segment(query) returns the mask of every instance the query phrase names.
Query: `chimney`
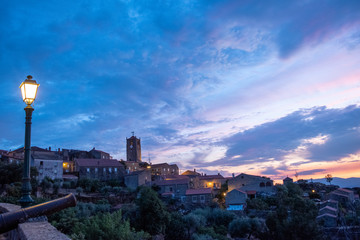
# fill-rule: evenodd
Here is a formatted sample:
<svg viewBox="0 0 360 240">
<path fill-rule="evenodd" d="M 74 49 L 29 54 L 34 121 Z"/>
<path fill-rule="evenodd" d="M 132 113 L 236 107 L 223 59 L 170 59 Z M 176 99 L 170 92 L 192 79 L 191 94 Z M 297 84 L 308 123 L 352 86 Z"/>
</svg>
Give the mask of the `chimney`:
<svg viewBox="0 0 360 240">
<path fill-rule="evenodd" d="M 49 151 L 51 151 L 51 147 L 49 147 Z"/>
<path fill-rule="evenodd" d="M 194 169 L 194 172 L 196 172 L 196 169 Z"/>
<path fill-rule="evenodd" d="M 218 173 L 218 176 L 220 176 L 220 173 Z"/>
<path fill-rule="evenodd" d="M 58 148 L 58 152 L 60 153 L 60 148 Z"/>
<path fill-rule="evenodd" d="M 233 172 L 232 175 L 233 179 L 235 177 Z"/>
</svg>

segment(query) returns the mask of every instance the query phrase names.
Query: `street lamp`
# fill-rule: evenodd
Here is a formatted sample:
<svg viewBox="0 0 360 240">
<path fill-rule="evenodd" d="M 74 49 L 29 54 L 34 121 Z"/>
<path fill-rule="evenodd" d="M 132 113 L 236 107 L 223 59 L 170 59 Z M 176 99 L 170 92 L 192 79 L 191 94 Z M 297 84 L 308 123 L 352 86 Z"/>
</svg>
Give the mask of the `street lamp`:
<svg viewBox="0 0 360 240">
<path fill-rule="evenodd" d="M 27 78 L 20 86 L 21 91 L 23 100 L 27 105 L 24 109 L 26 113 L 25 131 L 24 158 L 23 178 L 22 181 L 22 196 L 19 201 L 23 209 L 24 208 L 29 206 L 34 201 L 31 197 L 30 170 L 30 160 L 31 138 L 31 125 L 32 113 L 34 109 L 31 105 L 34 101 L 36 97 L 37 91 L 40 84 L 37 84 L 35 80 L 32 80 L 32 76 L 30 74 Z"/>
</svg>

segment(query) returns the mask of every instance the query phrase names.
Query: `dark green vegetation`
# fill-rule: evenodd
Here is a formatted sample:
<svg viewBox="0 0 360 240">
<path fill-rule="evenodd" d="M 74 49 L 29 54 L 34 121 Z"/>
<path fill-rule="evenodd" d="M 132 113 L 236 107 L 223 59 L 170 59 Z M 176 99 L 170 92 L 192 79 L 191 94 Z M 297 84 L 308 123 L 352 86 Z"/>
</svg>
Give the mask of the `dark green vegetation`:
<svg viewBox="0 0 360 240">
<path fill-rule="evenodd" d="M 160 200 L 157 193 L 150 188 L 140 188 L 137 193 L 137 199 L 131 204 L 124 205 L 121 209 L 110 214 L 110 204 L 105 201 L 95 203 L 80 203 L 74 208 L 67 209 L 50 217 L 49 221 L 60 230 L 75 239 L 149 239 L 153 236 L 162 236 L 167 240 L 215 239 L 224 240 L 229 236 L 233 238 L 262 239 L 322 239 L 319 227 L 315 220 L 317 213 L 317 208 L 312 201 L 302 198 L 302 191 L 295 183 L 287 186 L 277 186 L 277 194 L 271 197 L 248 200 L 248 208 L 247 217 L 224 210 L 218 207 L 208 208 L 199 208 L 185 214 L 181 211 L 175 210 Z"/>
<path fill-rule="evenodd" d="M 277 190 L 275 196 L 259 197 L 247 201 L 247 212 L 237 214 L 222 209 L 223 194 L 218 195 L 220 205 L 213 204 L 211 207 L 195 209 L 186 212 L 181 203 L 175 200 L 165 202 L 160 199 L 157 192 L 150 188 L 143 187 L 134 192 L 126 189 L 118 182 L 101 182 L 97 180 L 84 179 L 78 182 L 64 182 L 61 189 L 60 182 L 45 178 L 39 185 L 35 178 L 37 172 L 32 168 L 32 181 L 34 187 L 41 186 L 44 198 L 34 198 L 37 204 L 56 197 L 61 192 L 71 191 L 77 194 L 80 200 L 76 207 L 66 209 L 49 217 L 49 222 L 62 232 L 74 239 L 150 239 L 155 236 L 169 240 L 187 240 L 214 239 L 225 240 L 229 237 L 266 240 L 279 239 L 323 239 L 319 226 L 315 220 L 318 210 L 313 201 L 302 197 L 303 192 L 299 184 L 289 184 L 285 186 L 276 186 Z M 12 164 L 6 165 L 1 164 L 0 173 L 2 188 L 6 192 L 0 201 L 16 204 L 20 196 L 21 182 L 21 165 Z M 95 200 L 84 195 L 97 193 L 103 200 Z M 357 223 L 357 218 L 350 218 L 346 221 Z M 226 191 L 225 185 L 221 193 Z"/>
</svg>

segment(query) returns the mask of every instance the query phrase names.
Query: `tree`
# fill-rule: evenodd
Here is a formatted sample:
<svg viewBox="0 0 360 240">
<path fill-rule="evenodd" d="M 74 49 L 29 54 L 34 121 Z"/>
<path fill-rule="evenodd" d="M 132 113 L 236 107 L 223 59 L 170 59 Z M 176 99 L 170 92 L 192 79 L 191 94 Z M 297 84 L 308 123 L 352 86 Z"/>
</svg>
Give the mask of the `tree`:
<svg viewBox="0 0 360 240">
<path fill-rule="evenodd" d="M 206 218 L 204 216 L 192 213 L 189 213 L 183 217 L 183 219 L 185 223 L 185 227 L 187 231 L 187 239 L 190 239 L 194 232 L 201 227 L 205 226 L 206 222 Z"/>
<path fill-rule="evenodd" d="M 332 182 L 333 178 L 331 174 L 328 174 L 325 176 L 327 183 L 328 181 L 330 186 L 331 184 L 331 180 Z"/>
<path fill-rule="evenodd" d="M 229 234 L 230 234 L 232 238 L 244 238 L 247 236 L 251 229 L 250 221 L 246 218 L 239 218 L 232 221 L 229 226 Z"/>
<path fill-rule="evenodd" d="M 150 239 L 150 235 L 142 231 L 138 232 L 134 232 L 131 228 L 129 222 L 122 219 L 121 211 L 117 211 L 112 214 L 108 213 L 103 214 L 99 214 L 93 217 L 88 218 L 81 223 L 76 224 L 74 228 L 74 236 L 79 236 L 84 235 L 85 239 L 93 240 L 104 239 L 123 240 L 127 239 L 140 240 Z"/>
<path fill-rule="evenodd" d="M 172 214 L 171 212 L 169 224 L 166 227 L 166 231 L 165 240 L 181 240 L 186 239 L 185 224 L 185 223 L 181 215 L 177 212 L 173 212 Z"/>
<path fill-rule="evenodd" d="M 140 190 L 139 195 L 140 195 L 136 202 L 137 208 L 138 206 L 137 213 L 137 222 L 140 228 L 141 229 L 151 234 L 151 235 L 155 235 L 161 233 L 165 233 L 165 228 L 169 221 L 169 214 L 166 210 L 164 203 L 160 200 L 156 192 L 149 188 L 145 187 Z"/>
<path fill-rule="evenodd" d="M 282 185 L 280 186 L 276 186 L 277 190 L 276 197 L 276 210 L 269 213 L 266 220 L 267 232 L 263 234 L 261 239 L 275 239 L 279 240 L 292 239 L 319 239 L 321 235 L 316 219 L 318 211 L 313 201 L 302 198 L 302 191 L 297 184 L 289 184 L 286 186 Z"/>
<path fill-rule="evenodd" d="M 83 191 L 83 188 L 81 187 L 77 187 L 76 190 L 77 194 L 78 192 L 78 197 L 80 197 L 80 195 Z"/>
<path fill-rule="evenodd" d="M 62 186 L 65 190 L 66 189 L 67 192 L 68 190 L 69 189 L 71 185 L 70 182 L 64 182 Z"/>
</svg>

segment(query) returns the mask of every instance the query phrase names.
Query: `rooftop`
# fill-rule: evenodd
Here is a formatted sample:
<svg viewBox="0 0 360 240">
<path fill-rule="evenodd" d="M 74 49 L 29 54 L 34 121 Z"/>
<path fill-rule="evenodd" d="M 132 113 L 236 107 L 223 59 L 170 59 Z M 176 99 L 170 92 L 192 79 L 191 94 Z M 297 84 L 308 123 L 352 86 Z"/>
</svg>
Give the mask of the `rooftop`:
<svg viewBox="0 0 360 240">
<path fill-rule="evenodd" d="M 123 166 L 118 160 L 112 159 L 75 159 L 75 162 L 79 165 L 77 166 L 90 167 L 123 167 Z"/>
<path fill-rule="evenodd" d="M 193 195 L 206 194 L 210 194 L 212 193 L 212 189 L 210 188 L 201 188 L 197 189 L 190 189 L 186 190 L 186 195 Z"/>
</svg>

